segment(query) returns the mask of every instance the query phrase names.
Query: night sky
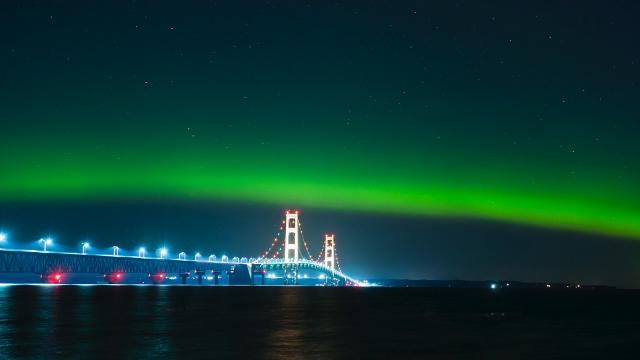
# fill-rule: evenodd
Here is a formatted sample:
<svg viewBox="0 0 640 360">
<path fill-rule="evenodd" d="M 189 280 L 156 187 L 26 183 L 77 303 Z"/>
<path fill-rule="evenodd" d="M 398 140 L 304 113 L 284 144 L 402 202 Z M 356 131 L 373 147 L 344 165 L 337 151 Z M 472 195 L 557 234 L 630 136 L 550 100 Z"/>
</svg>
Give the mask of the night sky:
<svg viewBox="0 0 640 360">
<path fill-rule="evenodd" d="M 356 276 L 446 279 L 500 279 L 586 282 L 640 287 L 640 108 L 640 22 L 640 5 L 634 1 L 537 1 L 533 2 L 422 1 L 338 2 L 316 1 L 182 1 L 173 3 L 152 1 L 1 1 L 0 14 L 0 228 L 9 233 L 11 242 L 28 244 L 44 234 L 53 234 L 60 248 L 75 249 L 80 241 L 89 238 L 96 248 L 168 245 L 174 251 L 258 256 L 269 245 L 285 208 L 302 208 L 306 238 L 317 253 L 323 232 L 336 232 L 343 270 Z"/>
</svg>

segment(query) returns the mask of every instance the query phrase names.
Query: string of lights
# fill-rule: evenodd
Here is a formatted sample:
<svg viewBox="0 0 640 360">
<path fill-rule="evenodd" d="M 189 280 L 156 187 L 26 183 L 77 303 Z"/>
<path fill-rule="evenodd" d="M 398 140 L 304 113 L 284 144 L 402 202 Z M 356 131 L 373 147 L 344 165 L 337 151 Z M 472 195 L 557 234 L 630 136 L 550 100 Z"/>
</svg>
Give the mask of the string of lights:
<svg viewBox="0 0 640 360">
<path fill-rule="evenodd" d="M 335 262 L 336 267 L 341 274 L 342 272 L 342 270 L 340 265 L 339 258 L 337 251 L 337 247 L 335 243 L 334 241 L 334 249 L 333 247 Z"/>
<path fill-rule="evenodd" d="M 278 249 L 273 255 L 271 258 L 272 259 L 276 259 L 279 255 L 281 251 L 282 253 L 284 246 L 285 248 L 285 239 L 286 241 L 284 234 L 284 227 L 286 224 L 286 220 L 282 220 L 281 226 L 280 226 L 278 234 L 281 235 L 282 235 L 282 240 Z"/>
<path fill-rule="evenodd" d="M 313 260 L 309 247 L 305 239 L 304 238 L 303 228 L 303 224 L 300 220 L 299 223 L 300 235 L 306 251 L 307 257 L 309 260 Z"/>
<path fill-rule="evenodd" d="M 318 255 L 314 260 L 316 262 L 320 262 L 320 260 L 322 257 L 324 253 L 325 247 L 325 246 L 323 241 L 322 247 Z"/>
<path fill-rule="evenodd" d="M 258 263 L 262 261 L 266 258 L 268 258 L 272 251 L 275 247 L 278 242 L 279 238 L 282 234 L 284 229 L 284 223 L 285 221 L 283 219 L 282 224 L 279 228 L 270 244 L 268 249 L 264 252 L 262 254 L 258 259 Z M 277 250 L 275 254 L 274 254 L 272 258 L 275 258 L 279 252 L 283 249 L 280 247 L 278 252 Z"/>
</svg>

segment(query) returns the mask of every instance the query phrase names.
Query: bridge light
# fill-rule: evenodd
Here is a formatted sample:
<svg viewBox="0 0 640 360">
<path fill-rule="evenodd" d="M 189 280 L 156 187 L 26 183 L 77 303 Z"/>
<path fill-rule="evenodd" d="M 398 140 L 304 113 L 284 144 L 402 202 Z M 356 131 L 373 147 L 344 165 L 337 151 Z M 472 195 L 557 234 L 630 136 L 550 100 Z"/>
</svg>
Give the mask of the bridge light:
<svg viewBox="0 0 640 360">
<path fill-rule="evenodd" d="M 168 250 L 164 247 L 159 250 L 160 256 L 161 259 L 166 258 L 168 254 Z"/>
<path fill-rule="evenodd" d="M 198 252 L 197 252 L 194 257 L 194 260 L 197 261 L 201 256 L 202 255 Z"/>
<path fill-rule="evenodd" d="M 86 254 L 86 250 L 90 247 L 90 244 L 87 242 L 83 242 L 82 245 L 82 254 L 84 255 Z"/>
<path fill-rule="evenodd" d="M 113 248 L 113 256 L 119 256 L 119 248 L 120 247 L 116 246 L 111 247 Z"/>
<path fill-rule="evenodd" d="M 492 283 L 490 286 L 491 289 L 494 290 L 498 287 L 497 286 L 495 283 Z"/>
<path fill-rule="evenodd" d="M 181 260 L 186 260 L 186 253 L 184 252 L 180 252 L 178 255 L 178 259 Z"/>
<path fill-rule="evenodd" d="M 144 247 L 140 247 L 139 249 L 139 253 L 138 254 L 140 258 L 144 258 L 145 257 L 145 253 L 146 251 Z"/>
<path fill-rule="evenodd" d="M 41 238 L 39 241 L 39 243 L 41 243 L 43 247 L 43 251 L 45 252 L 47 251 L 47 247 L 49 244 L 49 246 L 53 244 L 53 240 L 50 238 Z"/>
<path fill-rule="evenodd" d="M 0 232 L 0 243 L 5 242 L 7 238 L 7 236 L 4 232 Z"/>
</svg>

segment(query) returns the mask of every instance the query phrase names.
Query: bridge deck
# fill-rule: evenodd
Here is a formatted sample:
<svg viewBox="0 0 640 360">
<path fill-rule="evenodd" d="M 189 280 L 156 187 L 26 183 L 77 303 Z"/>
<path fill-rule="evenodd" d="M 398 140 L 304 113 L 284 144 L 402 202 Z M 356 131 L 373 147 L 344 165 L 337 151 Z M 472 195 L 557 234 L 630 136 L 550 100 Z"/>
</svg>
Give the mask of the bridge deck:
<svg viewBox="0 0 640 360">
<path fill-rule="evenodd" d="M 279 261 L 274 261 L 259 263 L 241 263 L 214 261 L 206 261 L 148 258 L 124 256 L 67 253 L 2 249 L 0 253 L 0 273 L 23 273 L 50 274 L 55 272 L 70 273 L 100 273 L 105 274 L 121 272 L 128 273 L 154 274 L 161 273 L 169 274 L 200 273 L 198 272 L 209 273 L 217 272 L 221 274 L 233 273 L 237 279 L 236 283 L 252 283 L 251 277 L 260 271 L 281 271 L 288 272 L 293 271 L 294 276 L 301 270 L 311 270 L 325 273 L 329 279 L 337 279 L 344 283 L 355 283 L 357 282 L 341 272 L 328 268 L 320 263 L 304 260 L 295 263 Z"/>
</svg>

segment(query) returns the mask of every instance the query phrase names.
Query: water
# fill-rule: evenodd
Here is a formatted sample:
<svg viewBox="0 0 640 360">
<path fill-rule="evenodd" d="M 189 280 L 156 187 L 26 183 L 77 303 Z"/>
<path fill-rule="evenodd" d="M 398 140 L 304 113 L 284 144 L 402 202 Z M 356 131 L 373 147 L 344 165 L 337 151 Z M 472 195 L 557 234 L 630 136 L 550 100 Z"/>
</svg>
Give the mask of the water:
<svg viewBox="0 0 640 360">
<path fill-rule="evenodd" d="M 638 358 L 640 339 L 640 291 L 547 290 L 543 289 L 499 291 L 480 289 L 376 288 L 139 286 L 0 286 L 0 358 L 16 359 L 45 358 L 97 358 L 132 359 L 157 358 L 216 358 L 245 357 L 271 359 L 400 358 L 456 359 L 465 358 L 518 359 L 581 358 Z"/>
</svg>

